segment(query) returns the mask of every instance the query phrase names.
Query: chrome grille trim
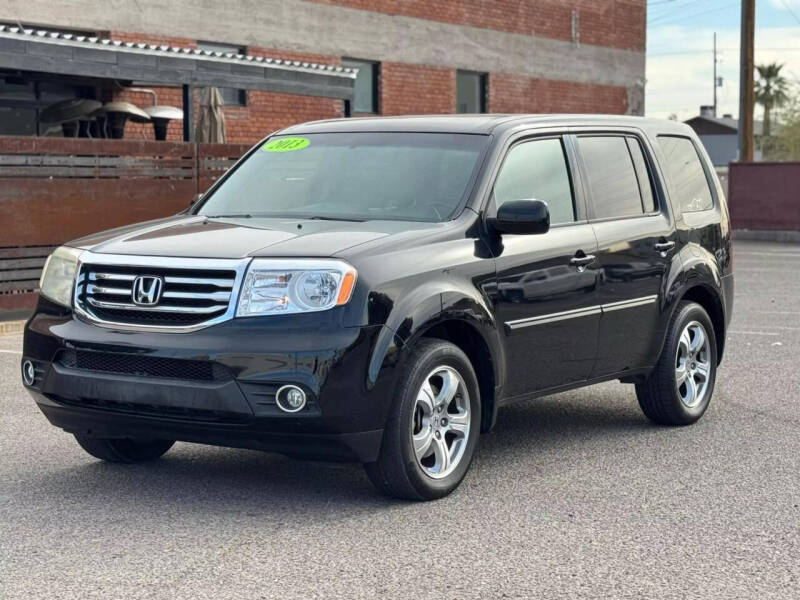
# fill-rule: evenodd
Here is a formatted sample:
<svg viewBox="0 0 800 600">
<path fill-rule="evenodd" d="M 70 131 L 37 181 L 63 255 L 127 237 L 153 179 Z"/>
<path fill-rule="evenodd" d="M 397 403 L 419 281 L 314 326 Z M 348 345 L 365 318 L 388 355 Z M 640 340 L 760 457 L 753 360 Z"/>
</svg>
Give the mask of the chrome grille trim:
<svg viewBox="0 0 800 600">
<path fill-rule="evenodd" d="M 100 273 L 94 272 L 90 273 L 89 280 L 103 280 L 126 281 L 132 281 L 135 279 L 135 275 L 122 274 L 104 273 Z"/>
<path fill-rule="evenodd" d="M 216 287 L 229 289 L 233 286 L 230 280 L 207 278 L 194 278 L 170 276 L 164 277 L 165 283 L 187 284 L 194 285 L 208 285 Z"/>
<path fill-rule="evenodd" d="M 96 300 L 92 298 L 86 298 L 86 301 L 93 306 L 100 308 L 114 309 L 119 310 L 133 310 L 143 312 L 160 312 L 171 313 L 194 314 L 206 314 L 219 312 L 223 305 L 216 305 L 205 307 L 173 306 L 166 305 L 148 306 L 143 306 L 130 303 L 122 303 L 102 301 Z"/>
<path fill-rule="evenodd" d="M 234 318 L 240 288 L 250 259 L 210 259 L 99 254 L 87 251 L 81 255 L 78 267 L 73 298 L 76 317 L 100 326 L 121 330 L 179 333 L 195 331 Z M 165 289 L 157 306 L 143 306 L 134 304 L 131 295 L 133 282 L 138 275 L 153 275 L 153 272 L 168 271 L 163 277 Z M 157 318 L 157 313 L 201 319 L 196 322 L 178 324 L 143 322 L 137 324 L 135 314 L 142 314 L 142 320 Z M 125 317 L 102 314 L 106 311 L 125 311 Z M 180 274 L 179 270 L 187 270 L 186 277 Z M 92 297 L 98 295 L 110 296 L 103 298 Z M 114 272 L 115 268 L 127 272 Z"/>
</svg>

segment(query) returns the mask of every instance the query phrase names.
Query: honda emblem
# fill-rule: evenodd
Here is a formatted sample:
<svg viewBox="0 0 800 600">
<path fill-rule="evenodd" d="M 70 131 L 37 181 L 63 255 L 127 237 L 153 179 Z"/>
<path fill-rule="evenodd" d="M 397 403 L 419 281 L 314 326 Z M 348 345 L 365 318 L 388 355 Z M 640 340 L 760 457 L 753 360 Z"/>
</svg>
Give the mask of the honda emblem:
<svg viewBox="0 0 800 600">
<path fill-rule="evenodd" d="M 163 287 L 163 278 L 156 276 L 137 276 L 133 282 L 132 295 L 133 302 L 137 305 L 148 306 L 155 306 L 160 300 Z"/>
</svg>

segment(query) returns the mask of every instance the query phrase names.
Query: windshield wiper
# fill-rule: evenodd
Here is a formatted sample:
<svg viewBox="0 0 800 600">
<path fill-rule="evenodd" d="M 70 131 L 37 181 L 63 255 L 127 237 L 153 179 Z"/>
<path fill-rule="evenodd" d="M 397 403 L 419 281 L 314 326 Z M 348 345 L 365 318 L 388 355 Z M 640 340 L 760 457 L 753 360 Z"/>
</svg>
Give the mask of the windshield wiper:
<svg viewBox="0 0 800 600">
<path fill-rule="evenodd" d="M 252 214 L 220 214 L 216 215 L 201 215 L 208 219 L 213 218 L 252 218 Z"/>
<path fill-rule="evenodd" d="M 322 216 L 312 216 L 310 217 L 306 217 L 307 219 L 312 220 L 338 221 L 355 222 L 364 222 L 366 219 L 348 218 L 344 217 Z"/>
</svg>

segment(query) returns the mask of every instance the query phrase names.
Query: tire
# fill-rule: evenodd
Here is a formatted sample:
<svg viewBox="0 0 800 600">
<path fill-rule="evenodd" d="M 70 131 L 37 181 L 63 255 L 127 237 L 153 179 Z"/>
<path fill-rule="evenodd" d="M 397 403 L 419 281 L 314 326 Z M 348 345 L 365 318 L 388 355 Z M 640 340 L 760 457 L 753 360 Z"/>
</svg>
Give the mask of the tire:
<svg viewBox="0 0 800 600">
<path fill-rule="evenodd" d="M 636 385 L 637 399 L 644 414 L 653 422 L 664 425 L 686 425 L 696 422 L 706 411 L 713 393 L 717 367 L 717 346 L 713 325 L 705 309 L 697 303 L 685 301 L 680 303 L 670 323 L 663 349 L 654 369 L 644 382 Z M 704 341 L 698 338 L 698 332 L 704 333 Z"/>
<path fill-rule="evenodd" d="M 167 452 L 173 445 L 174 441 L 156 439 L 154 440 L 110 439 L 93 438 L 75 435 L 78 444 L 90 455 L 101 460 L 114 463 L 136 463 L 150 461 L 157 459 Z"/>
<path fill-rule="evenodd" d="M 395 391 L 377 462 L 365 464 L 365 469 L 370 479 L 377 489 L 388 496 L 412 500 L 432 500 L 446 496 L 460 484 L 470 465 L 476 448 L 480 430 L 481 405 L 477 378 L 468 357 L 455 345 L 439 339 L 421 339 L 412 350 L 398 379 L 401 383 Z M 415 452 L 415 443 L 420 452 Z"/>
</svg>

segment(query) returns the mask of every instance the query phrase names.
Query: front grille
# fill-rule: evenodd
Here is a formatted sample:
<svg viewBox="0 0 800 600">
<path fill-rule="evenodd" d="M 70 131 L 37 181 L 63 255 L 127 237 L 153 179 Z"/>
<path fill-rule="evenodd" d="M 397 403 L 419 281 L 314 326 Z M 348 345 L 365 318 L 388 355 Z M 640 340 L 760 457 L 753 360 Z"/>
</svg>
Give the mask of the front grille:
<svg viewBox="0 0 800 600">
<path fill-rule="evenodd" d="M 75 296 L 76 306 L 91 318 L 100 322 L 128 325 L 159 326 L 169 328 L 189 327 L 217 321 L 228 314 L 231 303 L 235 298 L 241 261 L 207 261 L 227 266 L 216 268 L 203 268 L 203 260 L 183 259 L 149 259 L 157 265 L 151 266 L 137 256 L 140 265 L 110 264 L 105 260 L 93 264 L 91 257 L 82 263 L 77 279 Z M 134 302 L 134 284 L 137 278 L 142 276 L 156 278 L 161 281 L 161 293 L 154 304 L 144 305 Z M 119 257 L 121 262 L 127 257 Z"/>
<path fill-rule="evenodd" d="M 145 356 L 130 354 L 113 353 L 79 350 L 65 350 L 59 354 L 57 362 L 67 368 L 112 374 L 199 381 L 227 381 L 233 378 L 231 372 L 224 366 L 211 361 Z"/>
</svg>

